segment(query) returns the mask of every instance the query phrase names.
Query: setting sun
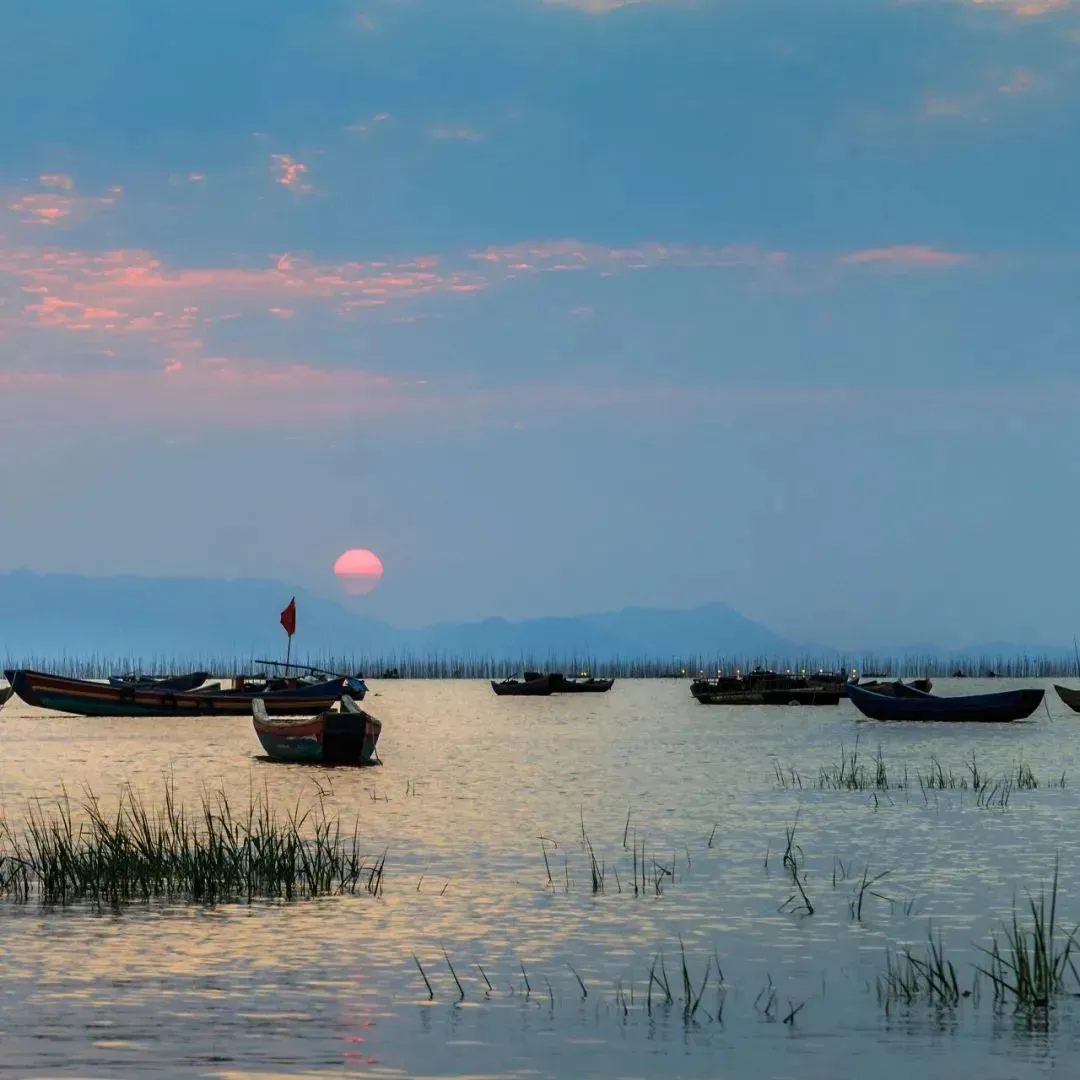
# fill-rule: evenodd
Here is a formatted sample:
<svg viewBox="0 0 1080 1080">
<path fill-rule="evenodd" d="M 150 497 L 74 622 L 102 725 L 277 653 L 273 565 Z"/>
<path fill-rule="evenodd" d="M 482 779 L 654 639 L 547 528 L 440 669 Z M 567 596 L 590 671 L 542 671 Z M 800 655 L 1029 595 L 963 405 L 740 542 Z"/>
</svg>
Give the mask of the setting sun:
<svg viewBox="0 0 1080 1080">
<path fill-rule="evenodd" d="M 369 594 L 378 584 L 383 574 L 383 564 L 377 555 L 366 549 L 349 549 L 340 555 L 334 563 L 334 572 L 345 591 L 351 595 L 357 596 Z"/>
</svg>

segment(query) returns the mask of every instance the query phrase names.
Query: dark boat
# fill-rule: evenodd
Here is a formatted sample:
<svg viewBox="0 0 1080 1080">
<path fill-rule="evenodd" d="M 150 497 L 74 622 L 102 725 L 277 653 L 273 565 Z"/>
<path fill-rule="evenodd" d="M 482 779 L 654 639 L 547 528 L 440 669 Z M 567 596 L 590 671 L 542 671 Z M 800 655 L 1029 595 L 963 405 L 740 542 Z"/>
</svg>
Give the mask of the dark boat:
<svg viewBox="0 0 1080 1080">
<path fill-rule="evenodd" d="M 254 729 L 267 756 L 280 762 L 352 765 L 367 765 L 376 760 L 376 747 L 382 728 L 381 722 L 361 709 L 350 695 L 341 695 L 339 710 L 326 710 L 313 717 L 274 718 L 269 715 L 264 698 L 255 698 L 252 703 Z"/>
<path fill-rule="evenodd" d="M 344 692 L 361 697 L 366 689 L 363 681 L 349 676 L 339 676 L 319 682 L 298 678 L 237 677 L 231 689 L 210 688 L 200 691 L 178 691 L 130 686 L 117 686 L 26 670 L 4 672 L 17 695 L 28 704 L 40 708 L 86 716 L 107 717 L 160 717 L 164 716 L 249 715 L 254 698 L 261 697 L 270 715 L 316 715 L 331 708 Z"/>
<path fill-rule="evenodd" d="M 550 674 L 549 677 L 552 693 L 600 693 L 609 691 L 613 687 L 614 679 L 592 678 L 587 673 L 577 677 L 558 674 Z"/>
<path fill-rule="evenodd" d="M 1080 712 L 1080 691 L 1075 690 L 1054 684 L 1054 688 L 1061 700 L 1073 711 Z"/>
<path fill-rule="evenodd" d="M 997 723 L 1021 720 L 1030 716 L 1044 699 L 1044 689 L 1024 689 L 991 694 L 944 697 L 915 692 L 914 696 L 892 696 L 854 685 L 848 685 L 848 696 L 857 709 L 871 719 L 883 721 L 925 721 Z"/>
<path fill-rule="evenodd" d="M 716 679 L 696 679 L 691 685 L 691 693 L 699 703 L 709 705 L 733 705 L 820 706 L 838 705 L 843 693 L 842 676 L 820 673 L 810 679 L 756 668 L 745 676 L 720 676 Z"/>
<path fill-rule="evenodd" d="M 122 676 L 111 676 L 108 681 L 111 686 L 121 687 L 156 688 L 162 690 L 185 691 L 195 690 L 203 685 L 210 676 L 208 672 L 193 672 L 186 674 L 161 678 L 145 676 L 139 673 L 129 673 Z"/>
<path fill-rule="evenodd" d="M 0 709 L 4 705 L 14 692 L 11 686 L 4 688 L 0 688 Z"/>
<path fill-rule="evenodd" d="M 494 692 L 499 696 L 549 696 L 552 692 L 551 678 L 547 675 L 535 672 L 525 672 L 521 681 L 514 676 L 500 681 L 491 680 L 491 685 Z"/>
<path fill-rule="evenodd" d="M 860 688 L 872 690 L 877 694 L 898 697 L 904 696 L 913 697 L 931 693 L 933 684 L 930 678 L 921 678 L 905 683 L 899 679 L 888 681 L 880 681 L 874 680 L 856 683 Z"/>
</svg>

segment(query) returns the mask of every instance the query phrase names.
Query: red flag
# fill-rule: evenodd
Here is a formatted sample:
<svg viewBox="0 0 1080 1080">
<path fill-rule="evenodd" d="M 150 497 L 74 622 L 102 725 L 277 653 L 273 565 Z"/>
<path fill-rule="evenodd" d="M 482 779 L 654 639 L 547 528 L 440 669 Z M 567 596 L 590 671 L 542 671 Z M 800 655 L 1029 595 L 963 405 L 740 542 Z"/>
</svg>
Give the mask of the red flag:
<svg viewBox="0 0 1080 1080">
<path fill-rule="evenodd" d="M 290 638 L 293 636 L 296 630 L 296 613 L 295 596 L 281 613 L 280 618 L 281 624 Z"/>
</svg>

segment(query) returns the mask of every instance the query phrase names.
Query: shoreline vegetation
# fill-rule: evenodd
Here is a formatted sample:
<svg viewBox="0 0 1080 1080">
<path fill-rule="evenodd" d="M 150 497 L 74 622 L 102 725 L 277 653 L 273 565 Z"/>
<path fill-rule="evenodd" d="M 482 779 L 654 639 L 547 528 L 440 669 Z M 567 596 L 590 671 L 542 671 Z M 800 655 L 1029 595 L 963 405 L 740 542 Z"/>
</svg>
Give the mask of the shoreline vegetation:
<svg viewBox="0 0 1080 1080">
<path fill-rule="evenodd" d="M 330 671 L 357 674 L 375 680 L 388 676 L 405 679 L 500 679 L 529 670 L 571 673 L 587 672 L 596 677 L 626 679 L 681 679 L 745 673 L 759 667 L 779 672 L 843 671 L 892 678 L 932 677 L 945 678 L 958 674 L 970 678 L 1080 678 L 1080 659 L 1057 656 L 1001 656 L 957 657 L 939 656 L 888 658 L 872 655 L 820 657 L 723 657 L 700 655 L 664 658 L 601 658 L 584 655 L 530 654 L 514 657 L 390 654 L 383 656 L 342 653 L 311 653 L 291 658 L 297 666 L 308 665 Z M 191 669 L 205 670 L 224 678 L 261 670 L 258 660 L 278 658 L 249 655 L 209 656 L 203 654 L 167 655 L 129 655 L 79 654 L 18 655 L 9 653 L 2 664 L 5 669 L 23 668 L 76 678 L 101 679 L 130 670 L 157 677 Z"/>
</svg>

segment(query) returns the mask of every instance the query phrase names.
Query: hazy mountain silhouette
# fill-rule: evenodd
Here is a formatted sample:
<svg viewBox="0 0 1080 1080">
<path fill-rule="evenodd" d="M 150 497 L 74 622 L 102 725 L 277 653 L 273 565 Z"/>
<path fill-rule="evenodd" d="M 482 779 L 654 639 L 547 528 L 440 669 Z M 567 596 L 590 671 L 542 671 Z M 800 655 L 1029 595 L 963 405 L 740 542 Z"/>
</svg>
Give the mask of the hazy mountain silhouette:
<svg viewBox="0 0 1080 1080">
<path fill-rule="evenodd" d="M 800 647 L 719 602 L 685 612 L 640 608 L 586 616 L 509 621 L 498 617 L 472 623 L 442 623 L 418 630 L 403 630 L 356 613 L 331 600 L 274 581 L 120 577 L 99 578 L 19 571 L 0 576 L 0 653 L 12 659 L 84 655 L 195 658 L 258 655 L 279 657 L 286 641 L 277 616 L 292 595 L 296 595 L 299 616 L 293 651 L 298 655 L 313 653 L 382 657 L 436 653 L 458 657 L 571 657 L 782 656 L 801 654 Z"/>
<path fill-rule="evenodd" d="M 685 611 L 637 607 L 607 613 L 510 621 L 497 617 L 475 622 L 446 622 L 419 629 L 400 629 L 350 610 L 336 602 L 277 581 L 253 579 L 225 580 L 187 578 L 97 577 L 19 571 L 0 575 L 0 657 L 19 662 L 43 662 L 64 656 L 163 658 L 193 662 L 203 658 L 282 657 L 286 639 L 277 617 L 292 595 L 296 596 L 299 615 L 293 657 L 328 653 L 376 659 L 434 654 L 452 658 L 537 659 L 695 659 L 707 664 L 719 657 L 744 660 L 838 660 L 839 652 L 827 646 L 796 644 L 720 602 Z M 1072 657 L 1072 647 L 992 643 L 953 651 L 926 644 L 868 649 L 865 655 L 888 659 L 948 658 L 956 661 L 1029 656 Z"/>
</svg>

